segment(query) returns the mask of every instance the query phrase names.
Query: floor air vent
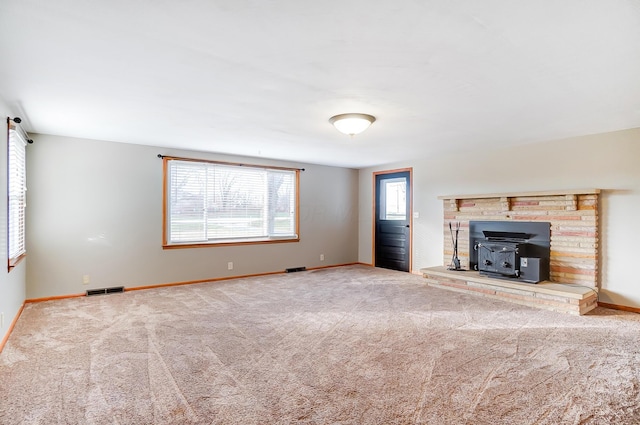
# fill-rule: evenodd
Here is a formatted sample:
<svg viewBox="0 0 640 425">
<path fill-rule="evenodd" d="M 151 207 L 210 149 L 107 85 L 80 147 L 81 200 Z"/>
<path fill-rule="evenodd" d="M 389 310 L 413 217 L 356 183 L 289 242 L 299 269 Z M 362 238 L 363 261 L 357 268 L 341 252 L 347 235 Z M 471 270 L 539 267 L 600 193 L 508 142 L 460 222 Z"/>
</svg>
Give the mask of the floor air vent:
<svg viewBox="0 0 640 425">
<path fill-rule="evenodd" d="M 124 287 L 122 286 L 118 286 L 120 287 L 114 287 L 97 289 L 87 290 L 86 293 L 87 296 L 101 295 L 105 294 L 118 293 L 124 292 Z"/>
<path fill-rule="evenodd" d="M 287 273 L 298 272 L 302 271 L 306 271 L 306 267 L 302 266 L 304 267 L 287 268 L 285 271 Z"/>
</svg>

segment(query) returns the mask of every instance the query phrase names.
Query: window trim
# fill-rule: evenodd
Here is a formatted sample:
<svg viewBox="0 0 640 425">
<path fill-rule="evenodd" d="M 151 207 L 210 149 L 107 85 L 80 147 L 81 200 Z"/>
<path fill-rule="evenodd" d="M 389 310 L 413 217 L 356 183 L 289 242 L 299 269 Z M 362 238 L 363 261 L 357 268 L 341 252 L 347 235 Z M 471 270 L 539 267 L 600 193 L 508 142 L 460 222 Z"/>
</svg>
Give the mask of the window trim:
<svg viewBox="0 0 640 425">
<path fill-rule="evenodd" d="M 227 246 L 285 243 L 300 242 L 300 172 L 305 169 L 276 166 L 271 166 L 212 160 L 190 158 L 158 155 L 163 160 L 162 211 L 162 249 L 169 249 L 201 248 Z M 212 241 L 193 243 L 170 243 L 168 240 L 168 216 L 169 218 L 168 205 L 169 200 L 168 191 L 169 187 L 168 174 L 169 161 L 172 160 L 243 167 L 242 166 L 260 169 L 294 171 L 295 173 L 295 237 L 287 237 L 268 239 L 244 240 Z"/>
<path fill-rule="evenodd" d="M 7 145 L 7 234 L 7 264 L 8 272 L 10 272 L 27 256 L 26 243 L 26 165 L 26 147 L 29 140 L 21 133 L 17 123 L 13 124 L 11 118 L 7 117 L 7 131 L 6 135 Z M 25 221 L 20 228 L 22 230 L 17 236 L 21 238 L 22 245 L 22 249 L 17 256 L 11 258 L 11 228 L 12 224 L 11 203 L 11 164 L 12 132 L 22 145 L 24 162 L 21 167 L 24 174 L 22 177 L 23 182 L 22 210 L 23 219 Z"/>
</svg>

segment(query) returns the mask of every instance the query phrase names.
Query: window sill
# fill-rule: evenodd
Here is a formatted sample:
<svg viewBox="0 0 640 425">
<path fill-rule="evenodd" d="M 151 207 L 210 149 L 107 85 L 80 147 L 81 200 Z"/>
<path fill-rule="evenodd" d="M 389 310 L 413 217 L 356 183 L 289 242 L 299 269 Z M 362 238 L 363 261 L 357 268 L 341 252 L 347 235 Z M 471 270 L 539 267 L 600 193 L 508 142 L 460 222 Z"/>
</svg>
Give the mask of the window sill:
<svg viewBox="0 0 640 425">
<path fill-rule="evenodd" d="M 232 240 L 221 242 L 188 243 L 178 244 L 163 244 L 162 249 L 173 249 L 196 248 L 203 248 L 227 246 L 253 245 L 262 244 L 289 243 L 300 242 L 300 237 L 294 238 L 281 238 L 267 239 L 245 240 Z"/>
<path fill-rule="evenodd" d="M 23 254 L 15 258 L 9 259 L 8 262 L 8 272 L 11 272 L 22 260 L 26 258 L 26 253 Z"/>
</svg>

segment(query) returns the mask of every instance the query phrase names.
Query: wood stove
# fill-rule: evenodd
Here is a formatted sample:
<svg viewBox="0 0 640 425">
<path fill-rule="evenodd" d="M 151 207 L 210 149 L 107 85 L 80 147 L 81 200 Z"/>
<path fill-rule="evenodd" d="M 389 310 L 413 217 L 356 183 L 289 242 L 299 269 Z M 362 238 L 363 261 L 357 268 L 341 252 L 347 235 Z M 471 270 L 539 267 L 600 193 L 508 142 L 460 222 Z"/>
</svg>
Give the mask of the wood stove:
<svg viewBox="0 0 640 425">
<path fill-rule="evenodd" d="M 470 267 L 478 271 L 483 275 L 497 278 L 517 280 L 529 283 L 536 283 L 540 281 L 549 279 L 550 241 L 550 223 L 536 222 L 470 221 Z"/>
<path fill-rule="evenodd" d="M 490 275 L 497 274 L 501 277 L 519 277 L 519 269 L 518 265 L 521 257 L 526 257 L 527 241 L 530 235 L 523 233 L 489 231 L 483 231 L 485 241 L 476 243 L 473 249 L 478 251 L 477 255 L 478 259 L 478 269 L 481 273 Z"/>
</svg>

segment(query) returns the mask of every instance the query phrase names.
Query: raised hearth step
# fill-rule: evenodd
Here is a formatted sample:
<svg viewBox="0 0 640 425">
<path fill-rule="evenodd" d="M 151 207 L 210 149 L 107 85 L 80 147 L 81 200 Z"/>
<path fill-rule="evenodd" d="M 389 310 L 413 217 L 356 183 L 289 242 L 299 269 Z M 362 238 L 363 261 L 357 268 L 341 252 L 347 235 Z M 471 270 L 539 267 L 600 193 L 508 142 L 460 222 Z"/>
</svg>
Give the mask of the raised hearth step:
<svg viewBox="0 0 640 425">
<path fill-rule="evenodd" d="M 557 283 L 546 281 L 535 284 L 521 283 L 486 277 L 474 271 L 451 271 L 443 267 L 433 267 L 420 269 L 427 283 L 431 286 L 454 291 L 468 293 L 528 306 L 578 315 L 584 314 L 597 307 L 597 288 L 591 288 L 577 285 Z"/>
</svg>

